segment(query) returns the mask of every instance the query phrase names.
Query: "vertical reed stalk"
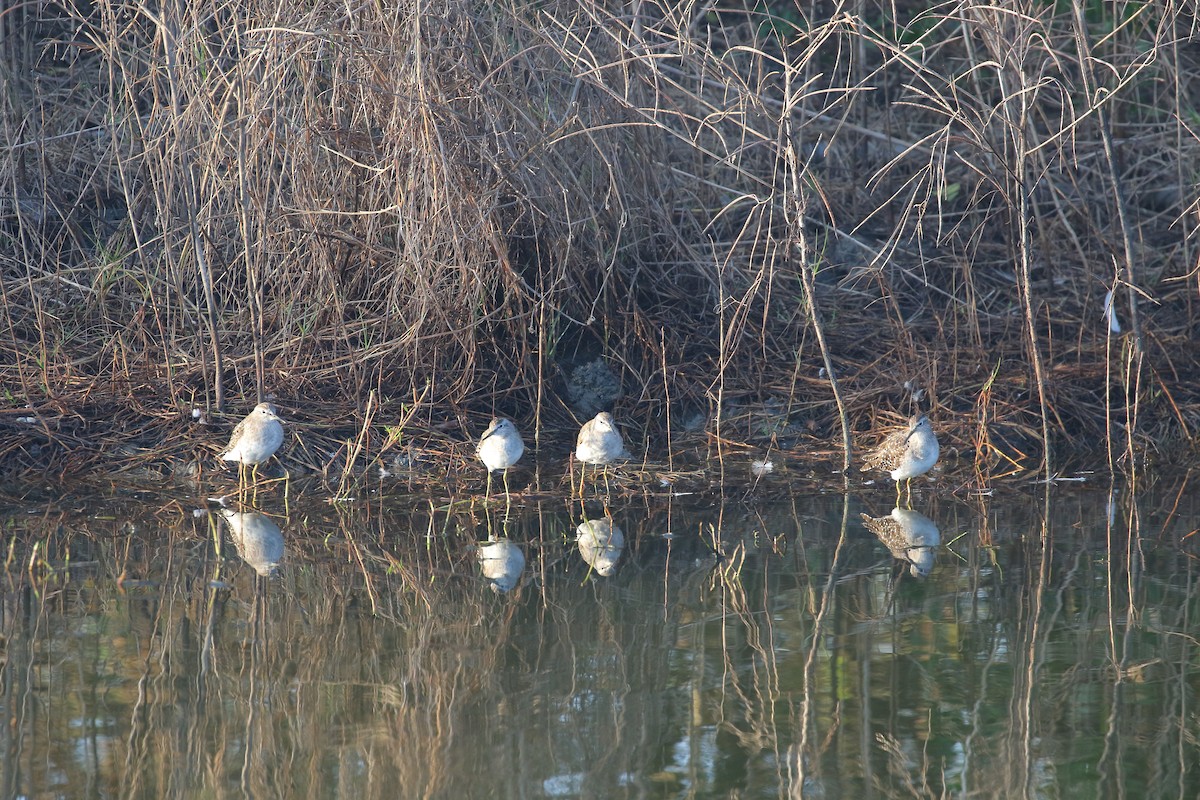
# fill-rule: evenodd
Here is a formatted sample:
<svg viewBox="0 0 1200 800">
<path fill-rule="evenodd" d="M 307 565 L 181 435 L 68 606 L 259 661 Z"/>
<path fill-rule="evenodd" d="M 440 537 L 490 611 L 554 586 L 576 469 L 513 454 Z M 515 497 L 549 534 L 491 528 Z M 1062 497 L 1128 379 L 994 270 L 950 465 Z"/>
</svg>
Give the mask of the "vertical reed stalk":
<svg viewBox="0 0 1200 800">
<path fill-rule="evenodd" d="M 849 481 L 852 448 L 850 426 L 830 348 L 827 342 L 813 277 L 816 266 L 805 229 L 805 215 L 808 203 L 808 192 L 804 183 L 805 177 L 796 148 L 800 135 L 794 128 L 795 110 L 800 108 L 802 99 L 799 93 L 797 60 L 785 55 L 783 108 L 776 143 L 785 161 L 788 179 L 783 204 L 811 323 L 821 351 L 826 373 L 836 404 L 842 436 L 843 455 L 842 468 L 844 481 Z"/>
<path fill-rule="evenodd" d="M 663 384 L 663 397 L 668 466 L 668 470 L 674 471 L 673 450 L 673 433 L 671 415 L 671 384 L 669 379 L 666 349 L 666 333 L 664 328 L 660 328 L 659 332 L 662 376 Z"/>
<path fill-rule="evenodd" d="M 1138 305 L 1138 294 L 1133 246 L 1135 236 L 1130 221 L 1123 183 L 1120 176 L 1112 137 L 1110 107 L 1116 98 L 1108 87 L 1102 95 L 1096 78 L 1092 48 L 1085 21 L 1083 4 L 1078 0 L 1072 0 L 1072 18 L 1076 49 L 1083 87 L 1086 97 L 1095 99 L 1094 110 L 1103 147 L 1105 171 L 1114 208 L 1119 223 L 1122 245 L 1122 269 L 1118 271 L 1118 279 L 1123 271 L 1129 310 L 1129 320 L 1132 343 L 1132 358 L 1126 362 L 1125 385 L 1127 389 L 1125 396 L 1126 419 L 1124 448 L 1129 469 L 1136 470 L 1135 439 L 1138 421 L 1137 416 L 1145 357 Z M 1114 282 L 1112 291 L 1115 300 L 1118 283 Z M 1131 399 L 1128 389 L 1132 384 L 1134 394 Z M 1117 310 L 1112 306 L 1111 313 L 1115 315 Z M 1108 436 L 1113 432 L 1107 428 Z"/>
<path fill-rule="evenodd" d="M 1032 239 L 1034 219 L 1031 200 L 1036 185 L 1028 173 L 1035 155 L 1029 146 L 1027 127 L 1030 123 L 1030 99 L 1038 87 L 1027 72 L 1027 59 L 1033 33 L 1029 28 L 1020 26 L 1013 15 L 1002 9 L 989 9 L 993 23 L 988 28 L 993 51 L 1001 56 L 996 68 L 1002 100 L 1003 133 L 1009 171 L 1008 196 L 1016 205 L 1011 212 L 1017 234 L 1016 280 L 1023 314 L 1025 343 L 1033 370 L 1038 399 L 1042 446 L 1042 466 L 1046 480 L 1051 478 L 1053 470 L 1052 447 L 1049 431 L 1049 407 L 1043 361 L 1037 328 L 1031 272 L 1032 261 L 1035 257 Z M 1030 27 L 1033 22 L 1026 20 L 1023 24 Z"/>
<path fill-rule="evenodd" d="M 212 272 L 200 234 L 196 217 L 199 206 L 199 188 L 194 166 L 189 166 L 185 172 L 190 179 L 188 200 L 185 204 L 186 208 L 188 230 L 193 254 L 201 282 L 205 303 L 203 315 L 207 328 L 212 351 L 212 382 L 214 394 L 214 402 L 216 410 L 223 413 L 225 409 L 223 352 L 220 339 Z"/>
</svg>

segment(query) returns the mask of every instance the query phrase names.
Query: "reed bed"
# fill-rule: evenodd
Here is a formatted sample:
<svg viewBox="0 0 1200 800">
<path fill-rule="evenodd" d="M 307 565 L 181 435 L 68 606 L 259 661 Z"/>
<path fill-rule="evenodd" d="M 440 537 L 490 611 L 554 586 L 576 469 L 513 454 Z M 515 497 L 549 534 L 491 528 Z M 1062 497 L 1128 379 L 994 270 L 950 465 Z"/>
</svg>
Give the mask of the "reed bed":
<svg viewBox="0 0 1200 800">
<path fill-rule="evenodd" d="M 1194 452 L 1200 419 L 1197 243 L 1196 18 L 1176 4 L 995 2 L 835 4 L 819 17 L 805 4 L 573 3 L 402 2 L 386 6 L 280 0 L 167 4 L 96 2 L 17 6 L 0 16 L 5 93 L 0 154 L 0 373 L 8 400 L 0 415 L 0 465 L 55 474 L 204 461 L 240 415 L 265 396 L 312 425 L 300 435 L 318 470 L 338 453 L 360 472 L 406 437 L 437 436 L 458 447 L 494 412 L 514 416 L 537 443 L 565 450 L 584 414 L 567 401 L 573 371 L 599 359 L 616 376 L 616 415 L 666 453 L 690 435 L 706 445 L 847 452 L 875 427 L 930 408 L 943 438 L 985 479 L 1038 467 L 1050 475 L 1066 454 L 1087 452 L 1114 470 L 1133 470 L 1151 457 Z"/>
</svg>

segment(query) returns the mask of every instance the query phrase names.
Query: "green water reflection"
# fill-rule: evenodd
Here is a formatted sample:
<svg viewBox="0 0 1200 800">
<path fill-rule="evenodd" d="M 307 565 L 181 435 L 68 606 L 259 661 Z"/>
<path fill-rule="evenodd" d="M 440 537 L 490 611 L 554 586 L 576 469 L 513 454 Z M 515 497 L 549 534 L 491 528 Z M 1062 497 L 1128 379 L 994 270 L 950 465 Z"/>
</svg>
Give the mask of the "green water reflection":
<svg viewBox="0 0 1200 800">
<path fill-rule="evenodd" d="M 580 510 L 561 501 L 503 509 L 441 508 L 385 499 L 342 504 L 260 497 L 267 519 L 194 511 L 198 501 L 146 495 L 51 501 L 25 497 L 7 504 L 3 615 L 0 784 L 5 797 L 690 797 L 1193 797 L 1197 795 L 1196 558 L 1200 510 L 1182 481 L 1137 497 L 1070 486 L 967 501 L 918 495 L 916 508 L 941 536 L 939 545 L 880 539 L 858 516 L 889 517 L 889 494 L 796 496 L 787 503 L 616 497 Z"/>
</svg>

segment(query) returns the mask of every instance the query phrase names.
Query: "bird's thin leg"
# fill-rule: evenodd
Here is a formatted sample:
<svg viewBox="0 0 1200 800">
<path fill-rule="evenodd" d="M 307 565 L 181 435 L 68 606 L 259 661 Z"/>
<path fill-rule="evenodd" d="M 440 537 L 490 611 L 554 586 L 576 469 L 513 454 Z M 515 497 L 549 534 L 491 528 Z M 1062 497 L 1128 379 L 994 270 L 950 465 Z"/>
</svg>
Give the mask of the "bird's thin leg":
<svg viewBox="0 0 1200 800">
<path fill-rule="evenodd" d="M 490 500 L 491 493 L 492 471 L 488 468 L 487 475 L 487 479 L 485 493 L 485 498 Z"/>
<path fill-rule="evenodd" d="M 506 502 L 506 514 L 511 504 L 510 493 L 507 477 L 507 469 L 505 469 L 502 474 L 504 486 Z"/>
</svg>

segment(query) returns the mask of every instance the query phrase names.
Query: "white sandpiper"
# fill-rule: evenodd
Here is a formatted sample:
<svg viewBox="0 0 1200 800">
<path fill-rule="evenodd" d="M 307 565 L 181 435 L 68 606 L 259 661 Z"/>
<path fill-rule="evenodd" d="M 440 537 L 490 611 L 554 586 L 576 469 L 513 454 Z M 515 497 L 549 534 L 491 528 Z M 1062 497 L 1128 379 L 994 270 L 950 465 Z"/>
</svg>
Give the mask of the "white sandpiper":
<svg viewBox="0 0 1200 800">
<path fill-rule="evenodd" d="M 277 451 L 283 440 L 284 436 L 282 425 L 283 421 L 272 404 L 264 402 L 259 404 L 234 428 L 225 452 L 221 454 L 220 459 L 239 463 L 239 478 L 243 475 L 245 466 L 250 465 L 255 476 L 258 464 L 265 462 Z"/>
<path fill-rule="evenodd" d="M 493 471 L 502 471 L 506 501 L 510 498 L 507 480 L 507 472 L 522 456 L 525 450 L 524 442 L 514 423 L 506 418 L 494 418 L 481 437 L 474 451 L 488 470 L 487 493 L 490 497 L 491 475 Z"/>
<path fill-rule="evenodd" d="M 583 425 L 578 435 L 575 456 L 581 462 L 587 464 L 602 465 L 610 463 L 625 455 L 623 439 L 615 424 L 613 416 L 607 412 L 602 412 Z"/>
<path fill-rule="evenodd" d="M 581 493 L 583 489 L 583 479 L 587 464 L 606 465 L 627 455 L 621 434 L 616 427 L 612 413 L 601 412 L 582 426 L 577 438 L 575 457 L 583 465 L 581 475 Z"/>
</svg>

